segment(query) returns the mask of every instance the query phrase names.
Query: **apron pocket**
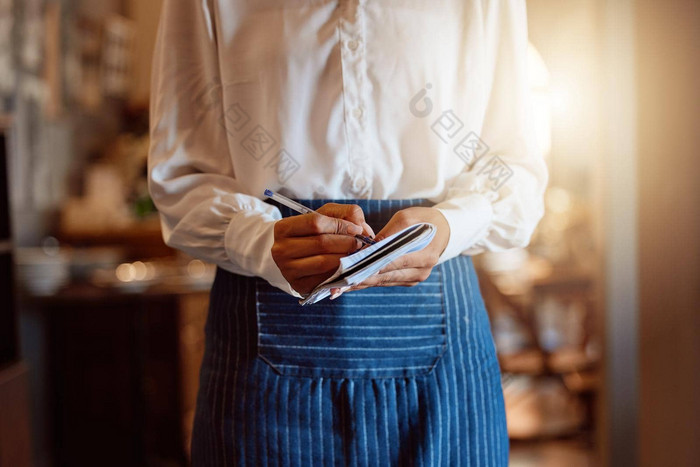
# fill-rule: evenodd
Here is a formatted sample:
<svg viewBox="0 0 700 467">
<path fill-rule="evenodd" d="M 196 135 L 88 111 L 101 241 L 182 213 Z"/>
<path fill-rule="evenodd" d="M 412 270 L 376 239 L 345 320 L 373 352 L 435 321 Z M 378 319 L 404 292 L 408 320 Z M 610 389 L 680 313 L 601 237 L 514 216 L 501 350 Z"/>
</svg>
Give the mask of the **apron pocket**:
<svg viewBox="0 0 700 467">
<path fill-rule="evenodd" d="M 381 378 L 414 377 L 430 373 L 444 353 L 447 344 L 444 287 L 441 265 L 436 265 L 427 280 L 413 287 L 376 287 L 347 293 L 333 301 L 326 299 L 315 304 L 302 307 L 296 298 L 281 291 L 260 278 L 256 278 L 256 309 L 258 329 L 258 356 L 281 375 L 308 377 L 351 378 Z"/>
</svg>

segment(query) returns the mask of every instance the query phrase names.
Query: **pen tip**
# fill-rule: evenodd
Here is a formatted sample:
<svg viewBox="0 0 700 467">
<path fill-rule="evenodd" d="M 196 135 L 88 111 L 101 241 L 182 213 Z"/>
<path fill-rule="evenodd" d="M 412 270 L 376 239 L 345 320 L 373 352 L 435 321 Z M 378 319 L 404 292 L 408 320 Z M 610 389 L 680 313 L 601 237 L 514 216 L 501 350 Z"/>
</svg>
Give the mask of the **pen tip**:
<svg viewBox="0 0 700 467">
<path fill-rule="evenodd" d="M 267 189 L 265 189 L 264 194 L 266 196 L 270 197 L 274 194 L 273 193 L 271 190 Z"/>
</svg>

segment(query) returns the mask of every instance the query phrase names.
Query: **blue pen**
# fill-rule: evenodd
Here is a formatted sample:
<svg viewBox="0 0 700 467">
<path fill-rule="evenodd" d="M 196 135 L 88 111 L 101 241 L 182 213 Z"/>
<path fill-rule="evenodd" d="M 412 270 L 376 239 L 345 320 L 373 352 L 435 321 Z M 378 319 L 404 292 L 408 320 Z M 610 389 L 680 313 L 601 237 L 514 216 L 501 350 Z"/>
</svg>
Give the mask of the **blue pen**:
<svg viewBox="0 0 700 467">
<path fill-rule="evenodd" d="M 301 214 L 313 213 L 317 211 L 315 211 L 295 201 L 284 196 L 274 192 L 266 188 L 264 195 L 288 207 Z M 354 236 L 362 242 L 368 245 L 372 245 L 378 243 L 367 236 L 359 235 L 359 234 Z"/>
</svg>

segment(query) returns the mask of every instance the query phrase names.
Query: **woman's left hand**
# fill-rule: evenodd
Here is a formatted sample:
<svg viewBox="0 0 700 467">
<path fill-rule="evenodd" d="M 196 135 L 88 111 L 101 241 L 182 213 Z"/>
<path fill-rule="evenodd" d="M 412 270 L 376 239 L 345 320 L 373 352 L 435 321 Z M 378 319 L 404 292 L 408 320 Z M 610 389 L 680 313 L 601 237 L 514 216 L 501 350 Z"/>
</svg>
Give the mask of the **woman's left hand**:
<svg viewBox="0 0 700 467">
<path fill-rule="evenodd" d="M 438 209 L 427 207 L 412 207 L 397 212 L 380 232 L 376 234 L 375 240 L 379 241 L 412 225 L 423 222 L 431 223 L 437 227 L 437 231 L 431 243 L 422 250 L 404 255 L 361 283 L 348 288 L 331 290 L 332 298 L 336 298 L 346 291 L 358 290 L 378 286 L 414 286 L 428 278 L 433 268 L 437 263 L 448 242 L 450 235 L 450 228 L 446 219 Z"/>
</svg>

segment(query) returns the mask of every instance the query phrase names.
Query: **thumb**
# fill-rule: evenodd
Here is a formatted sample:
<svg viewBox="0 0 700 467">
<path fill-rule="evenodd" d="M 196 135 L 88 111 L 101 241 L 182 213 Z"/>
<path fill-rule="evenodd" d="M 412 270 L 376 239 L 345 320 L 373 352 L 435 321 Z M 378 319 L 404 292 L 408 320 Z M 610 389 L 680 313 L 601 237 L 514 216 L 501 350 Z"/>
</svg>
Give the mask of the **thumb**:
<svg viewBox="0 0 700 467">
<path fill-rule="evenodd" d="M 380 241 L 400 231 L 405 227 L 404 222 L 394 215 L 389 221 L 377 234 L 374 238 L 375 241 Z"/>
<path fill-rule="evenodd" d="M 346 220 L 358 225 L 362 226 L 365 221 L 364 213 L 359 205 L 352 204 L 327 203 L 316 211 L 327 216 Z"/>
<path fill-rule="evenodd" d="M 369 236 L 370 238 L 374 238 L 375 236 L 375 234 L 373 230 L 370 225 L 366 222 L 363 222 L 362 224 L 363 230 L 363 235 Z"/>
<path fill-rule="evenodd" d="M 338 218 L 328 217 L 329 221 L 332 222 L 333 227 L 332 228 L 333 232 L 331 233 L 346 235 L 357 235 L 361 234 L 363 229 L 358 225 L 348 221 Z"/>
<path fill-rule="evenodd" d="M 346 220 L 360 227 L 360 231 L 356 234 L 363 234 L 373 237 L 374 233 L 369 225 L 365 221 L 364 213 L 359 205 L 351 204 L 327 203 L 317 210 L 317 212 L 329 217 Z"/>
</svg>

